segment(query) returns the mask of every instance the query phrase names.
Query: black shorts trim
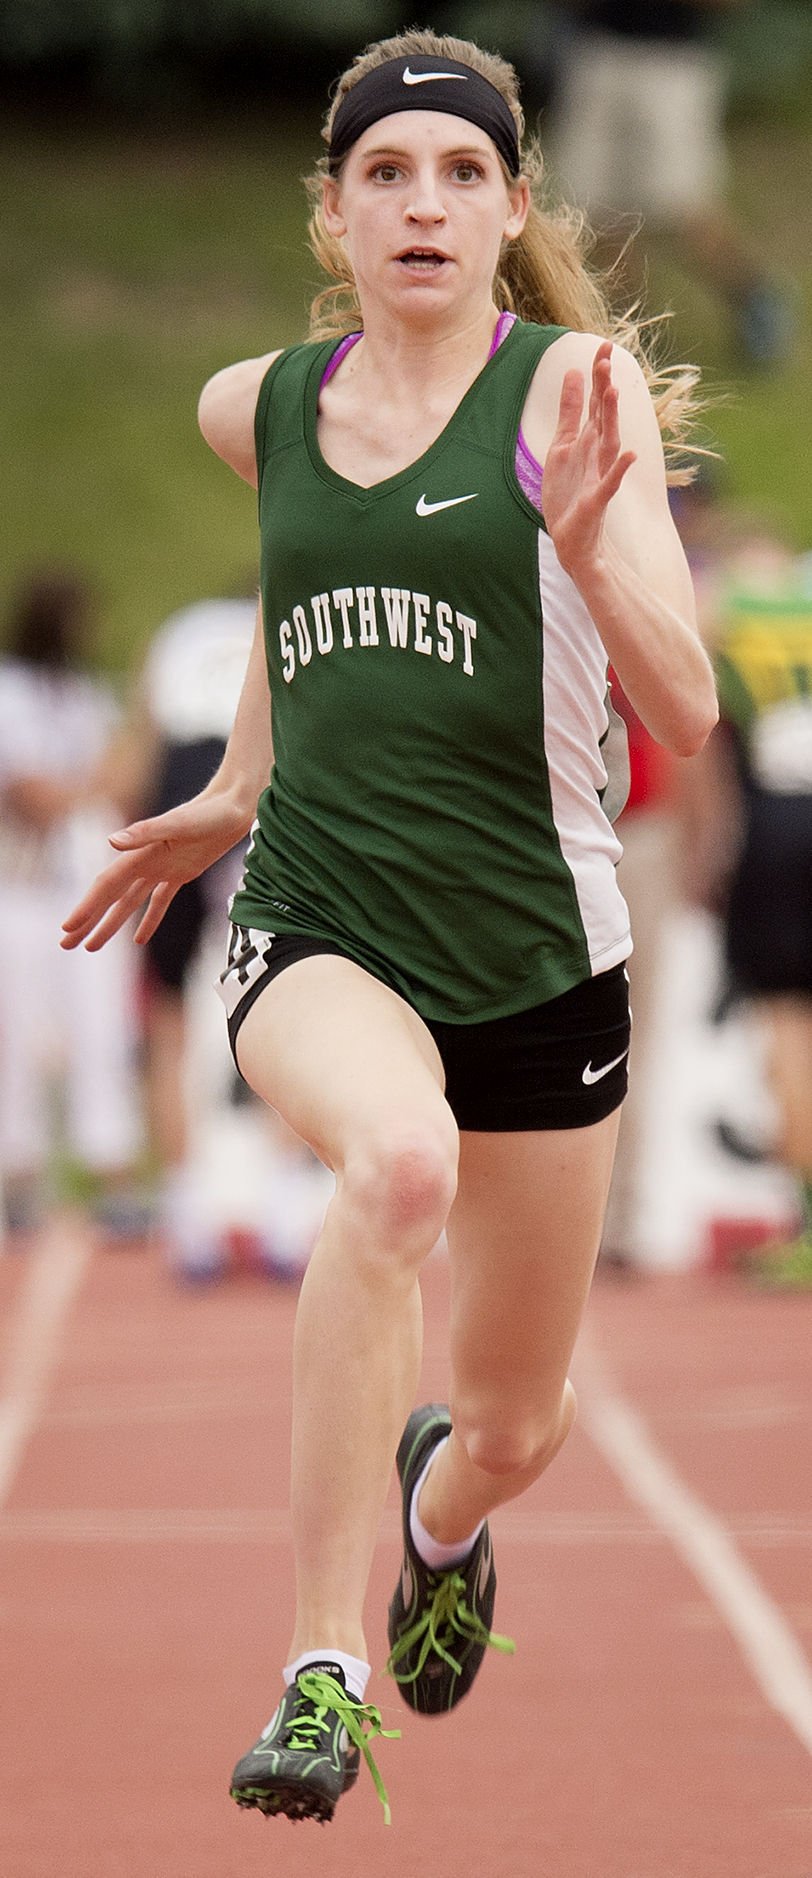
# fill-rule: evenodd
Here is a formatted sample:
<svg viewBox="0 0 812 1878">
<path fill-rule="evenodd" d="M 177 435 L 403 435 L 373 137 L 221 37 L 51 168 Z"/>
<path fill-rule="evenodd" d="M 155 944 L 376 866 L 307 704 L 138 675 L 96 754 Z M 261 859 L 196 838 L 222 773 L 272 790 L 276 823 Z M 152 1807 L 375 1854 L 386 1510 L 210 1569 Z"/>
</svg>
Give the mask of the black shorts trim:
<svg viewBox="0 0 812 1878">
<path fill-rule="evenodd" d="M 613 1112 L 624 1099 L 627 1088 L 631 1022 L 628 977 L 623 964 L 580 982 L 562 995 L 508 1016 L 479 1022 L 456 1024 L 423 1019 L 442 1057 L 446 1079 L 446 1097 L 461 1130 L 483 1132 L 512 1132 L 577 1128 L 592 1125 Z M 265 987 L 288 966 L 310 955 L 348 956 L 337 943 L 297 934 L 278 935 L 232 926 L 227 963 L 217 986 L 227 1010 L 229 1039 L 234 1056 L 240 1025 Z"/>
</svg>

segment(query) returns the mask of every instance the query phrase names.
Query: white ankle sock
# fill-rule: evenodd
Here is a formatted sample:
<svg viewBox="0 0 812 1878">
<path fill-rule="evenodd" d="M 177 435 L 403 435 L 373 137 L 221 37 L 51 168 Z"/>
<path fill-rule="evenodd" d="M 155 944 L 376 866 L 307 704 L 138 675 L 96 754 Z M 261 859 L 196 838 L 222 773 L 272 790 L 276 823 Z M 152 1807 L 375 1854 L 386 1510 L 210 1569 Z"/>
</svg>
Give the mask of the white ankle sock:
<svg viewBox="0 0 812 1878">
<path fill-rule="evenodd" d="M 283 1677 L 286 1688 L 291 1685 L 301 1670 L 318 1668 L 328 1672 L 331 1664 L 335 1664 L 343 1671 L 346 1688 L 359 1702 L 363 1702 L 371 1670 L 369 1664 L 347 1653 L 331 1649 L 321 1651 L 311 1650 L 303 1652 L 292 1664 L 284 1668 Z"/>
<path fill-rule="evenodd" d="M 447 1436 L 436 1444 L 413 1490 L 410 1512 L 410 1529 L 412 1540 L 421 1559 L 431 1570 L 448 1570 L 465 1559 L 471 1552 L 485 1524 L 484 1518 L 470 1536 L 453 1544 L 444 1544 L 434 1539 L 424 1526 L 419 1516 L 418 1507 L 419 1496 L 430 1469 L 438 1455 L 447 1443 Z"/>
</svg>

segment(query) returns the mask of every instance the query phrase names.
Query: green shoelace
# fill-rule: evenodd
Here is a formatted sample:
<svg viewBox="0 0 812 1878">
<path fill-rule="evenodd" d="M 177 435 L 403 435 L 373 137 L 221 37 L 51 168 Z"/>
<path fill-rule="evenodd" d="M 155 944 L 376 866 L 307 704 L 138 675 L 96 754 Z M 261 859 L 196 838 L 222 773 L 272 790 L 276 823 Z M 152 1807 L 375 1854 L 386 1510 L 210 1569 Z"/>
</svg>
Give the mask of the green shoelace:
<svg viewBox="0 0 812 1878">
<path fill-rule="evenodd" d="M 433 1652 L 449 1665 L 458 1675 L 463 1667 L 450 1652 L 457 1634 L 463 1641 L 492 1647 L 505 1654 L 513 1654 L 516 1645 L 512 1639 L 490 1632 L 479 1617 L 466 1603 L 466 1584 L 464 1576 L 458 1570 L 437 1575 L 436 1588 L 425 1610 L 409 1630 L 401 1636 L 389 1656 L 386 1669 L 400 1684 L 414 1683 L 422 1673 L 429 1655 Z M 399 1672 L 396 1666 L 419 1642 L 420 1648 L 416 1666 L 410 1672 Z"/>
<path fill-rule="evenodd" d="M 393 1739 L 400 1738 L 401 1731 L 383 1729 L 381 1711 L 372 1704 L 359 1704 L 348 1698 L 340 1683 L 322 1671 L 303 1671 L 298 1678 L 298 1686 L 303 1696 L 314 1705 L 315 1713 L 295 1718 L 287 1734 L 287 1744 L 291 1749 L 316 1752 L 320 1745 L 319 1736 L 331 1732 L 327 1714 L 337 1714 L 351 1742 L 363 1753 L 383 1809 L 385 1825 L 391 1824 L 391 1814 L 385 1785 L 369 1746 L 369 1741 L 376 1738 Z M 367 1735 L 364 1731 L 365 1723 L 370 1731 Z"/>
</svg>

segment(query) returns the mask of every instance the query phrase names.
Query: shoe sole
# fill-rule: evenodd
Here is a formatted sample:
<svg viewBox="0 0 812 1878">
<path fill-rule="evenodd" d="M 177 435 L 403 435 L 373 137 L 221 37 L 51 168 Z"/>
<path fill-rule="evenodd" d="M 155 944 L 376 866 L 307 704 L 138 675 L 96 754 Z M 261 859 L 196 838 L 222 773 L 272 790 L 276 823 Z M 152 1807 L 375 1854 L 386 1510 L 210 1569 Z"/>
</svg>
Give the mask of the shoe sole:
<svg viewBox="0 0 812 1878">
<path fill-rule="evenodd" d="M 337 1803 L 297 1782 L 281 1779 L 275 1783 L 269 1782 L 261 1787 L 231 1787 L 231 1798 L 242 1808 L 259 1810 L 266 1817 L 286 1816 L 294 1821 L 310 1817 L 324 1824 L 332 1819 Z M 340 1796 L 351 1790 L 357 1781 L 359 1768 L 350 1769 Z"/>
<path fill-rule="evenodd" d="M 242 1808 L 259 1810 L 266 1817 L 286 1816 L 294 1821 L 310 1817 L 324 1824 L 331 1821 L 338 1799 L 355 1787 L 360 1771 L 360 1760 L 358 1765 L 350 1765 L 346 1768 L 342 1792 L 332 1799 L 300 1780 L 270 1776 L 260 1785 L 243 1784 L 230 1786 L 230 1797 Z"/>
<path fill-rule="evenodd" d="M 332 1820 L 336 1804 L 324 1797 L 302 1789 L 298 1784 L 281 1782 L 277 1787 L 258 1789 L 231 1789 L 231 1796 L 241 1808 L 259 1810 L 266 1818 L 283 1816 L 295 1821 L 306 1819 L 314 1819 L 320 1823 L 327 1823 Z"/>
</svg>

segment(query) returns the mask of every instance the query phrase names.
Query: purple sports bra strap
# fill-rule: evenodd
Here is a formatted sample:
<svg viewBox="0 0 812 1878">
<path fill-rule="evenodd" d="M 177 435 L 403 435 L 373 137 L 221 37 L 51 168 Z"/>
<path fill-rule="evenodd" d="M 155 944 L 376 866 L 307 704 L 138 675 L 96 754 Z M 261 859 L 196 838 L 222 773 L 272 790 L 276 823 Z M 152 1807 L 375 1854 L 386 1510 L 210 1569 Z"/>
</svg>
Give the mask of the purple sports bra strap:
<svg viewBox="0 0 812 1878">
<path fill-rule="evenodd" d="M 327 384 L 337 370 L 346 355 L 362 336 L 362 332 L 355 332 L 347 335 L 342 339 L 329 360 L 320 382 L 320 388 Z"/>
<path fill-rule="evenodd" d="M 493 356 L 514 324 L 517 316 L 508 310 L 503 310 L 500 314 L 496 325 L 489 353 L 489 357 Z"/>
</svg>

